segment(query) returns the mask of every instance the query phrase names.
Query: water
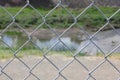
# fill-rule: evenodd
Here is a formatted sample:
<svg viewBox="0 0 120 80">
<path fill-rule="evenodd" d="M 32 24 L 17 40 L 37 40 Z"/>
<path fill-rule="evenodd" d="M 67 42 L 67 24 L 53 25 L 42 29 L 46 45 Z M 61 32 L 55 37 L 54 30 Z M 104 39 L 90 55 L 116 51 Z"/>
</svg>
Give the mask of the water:
<svg viewBox="0 0 120 80">
<path fill-rule="evenodd" d="M 12 37 L 8 36 L 3 36 L 3 39 L 2 37 L 4 44 L 5 42 L 7 46 L 5 47 L 9 46 L 12 47 L 14 44 L 14 39 L 13 41 Z"/>
<path fill-rule="evenodd" d="M 83 40 L 81 43 L 80 39 L 74 38 L 74 39 L 70 37 L 66 37 L 56 38 L 58 37 L 49 38 L 44 37 L 44 39 L 39 37 L 32 36 L 30 41 L 29 38 L 27 36 L 23 35 L 11 35 L 5 34 L 0 37 L 0 48 L 4 48 L 2 47 L 9 48 L 18 49 L 24 44 L 26 44 L 22 47 L 26 49 L 37 48 L 38 48 L 42 50 L 46 50 L 63 51 L 75 51 L 75 53 L 84 53 L 88 55 L 96 55 L 98 53 L 106 54 L 108 53 L 115 48 L 120 44 L 120 36 L 117 34 L 113 34 L 113 32 L 112 31 L 107 32 L 109 31 L 103 33 L 103 32 L 98 35 L 92 39 L 94 43 L 93 43 L 89 40 Z M 120 48 L 119 48 L 117 49 L 112 53 L 120 53 Z M 108 36 L 109 35 L 111 36 Z"/>
<path fill-rule="evenodd" d="M 51 50 L 59 51 L 72 50 L 76 50 L 78 48 L 79 44 L 78 42 L 72 41 L 70 37 L 64 37 L 59 39 L 54 37 L 54 38 L 49 39 L 45 40 L 39 38 L 39 39 L 35 37 L 32 37 L 29 43 L 24 46 L 24 48 L 30 48 L 28 49 L 33 48 L 39 47 L 41 49 L 50 49 L 51 47 Z M 1 47 L 6 47 L 9 48 L 7 47 L 14 48 L 18 48 L 24 44 L 28 39 L 27 37 L 23 36 L 17 36 L 5 35 L 1 37 L 2 42 L 1 45 L 2 43 Z"/>
<path fill-rule="evenodd" d="M 57 38 L 53 38 L 47 41 L 44 41 L 42 42 L 39 40 L 36 41 L 36 45 L 40 47 L 42 49 L 48 49 L 53 46 L 55 46 L 50 50 L 55 50 L 59 51 L 60 49 L 60 51 L 69 50 L 76 50 L 79 45 L 79 44 L 73 41 L 72 42 L 70 37 L 63 37 L 65 38 L 61 38 L 59 41 Z"/>
</svg>

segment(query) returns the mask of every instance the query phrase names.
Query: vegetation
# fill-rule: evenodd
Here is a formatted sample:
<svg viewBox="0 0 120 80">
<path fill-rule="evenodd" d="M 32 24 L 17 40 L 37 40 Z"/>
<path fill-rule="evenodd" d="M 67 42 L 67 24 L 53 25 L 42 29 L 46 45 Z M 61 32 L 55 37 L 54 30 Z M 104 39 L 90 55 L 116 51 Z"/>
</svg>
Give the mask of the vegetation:
<svg viewBox="0 0 120 80">
<path fill-rule="evenodd" d="M 16 56 L 20 58 L 26 55 L 31 55 L 38 56 L 42 57 L 45 53 L 38 49 L 23 49 L 17 53 Z M 7 59 L 15 57 L 14 56 L 14 52 L 13 52 L 9 49 L 7 49 L 3 48 L 5 49 L 0 49 L 0 59 Z M 68 56 L 66 57 L 71 57 L 72 55 L 73 54 L 68 51 L 49 51 L 47 54 L 47 56 L 56 54 L 61 55 Z M 82 54 L 80 55 L 80 54 L 77 56 L 85 56 Z"/>
<path fill-rule="evenodd" d="M 19 24 L 16 26 L 16 24 L 12 24 L 11 26 L 15 28 L 19 25 L 24 28 L 32 28 L 30 27 L 34 28 L 38 26 L 44 21 L 43 18 L 44 17 L 45 17 L 46 23 L 50 25 L 53 28 L 66 28 L 70 26 L 70 25 L 74 23 L 74 19 L 73 16 L 76 17 L 85 9 L 74 9 L 68 8 L 64 9 L 62 8 L 58 8 L 56 9 L 47 16 L 46 16 L 50 10 L 51 9 L 45 9 L 41 8 L 37 9 L 37 11 L 32 9 L 28 7 L 24 9 L 20 12 L 19 12 L 21 8 L 22 7 L 6 7 L 6 8 L 10 13 L 9 15 L 5 10 L 1 8 L 0 9 L 0 29 L 4 29 L 7 26 L 13 21 L 11 16 L 10 15 L 11 13 L 13 17 L 14 15 L 15 17 L 15 22 Z M 74 25 L 73 27 L 79 27 L 79 26 L 95 28 L 99 28 L 104 25 L 107 21 L 106 18 L 95 8 L 93 7 L 89 9 L 81 16 L 77 18 L 77 22 L 79 25 Z M 114 7 L 100 7 L 100 8 L 104 13 L 107 17 L 109 17 L 119 9 L 120 8 Z M 111 24 L 115 25 L 113 26 L 116 27 L 120 27 L 119 25 L 120 17 L 119 13 L 117 14 L 110 19 Z M 48 28 L 48 26 L 44 25 L 40 26 L 43 28 Z M 70 15 L 68 12 L 68 11 L 71 13 Z M 19 15 L 15 15 L 18 13 L 19 13 Z"/>
<path fill-rule="evenodd" d="M 50 11 L 50 9 L 48 9 L 38 8 L 37 11 L 29 7 L 28 7 L 24 9 L 20 12 L 21 7 L 6 7 L 6 9 L 11 13 L 7 13 L 3 8 L 0 8 L 0 29 L 3 29 L 7 27 L 8 25 L 12 27 L 10 28 L 17 28 L 18 26 L 18 25 L 24 28 L 34 28 L 38 27 L 44 20 L 42 19 L 45 18 L 46 23 L 50 25 L 51 26 L 48 26 L 45 24 L 40 27 L 45 28 L 51 27 L 54 28 L 67 28 L 72 24 L 74 23 L 74 18 L 78 16 L 84 9 L 75 9 L 67 8 L 65 9 L 61 8 L 57 8 L 51 12 Z M 106 19 L 96 8 L 92 7 L 93 8 L 90 8 L 83 14 L 77 18 L 77 24 L 73 25 L 73 27 L 79 27 L 79 26 L 92 28 L 97 29 L 103 26 L 107 21 Z M 43 52 L 39 51 L 41 50 L 36 49 L 32 48 L 34 49 L 24 49 L 20 50 L 16 56 L 21 57 L 23 57 L 25 55 L 36 55 L 43 56 Z M 15 57 L 14 56 L 13 52 L 9 49 L 1 47 L 0 48 L 0 59 L 7 58 Z M 114 7 L 100 7 L 100 9 L 108 18 L 120 8 Z M 110 19 L 110 23 L 115 27 L 120 27 L 119 22 L 120 24 L 120 17 L 119 13 L 118 13 Z M 62 54 L 68 56 L 72 56 L 72 54 L 68 51 L 50 51 L 48 55 L 56 54 Z M 17 34 L 21 35 L 21 32 L 13 32 L 7 31 L 6 34 L 14 35 Z M 108 57 L 112 57 L 112 56 L 119 59 L 120 58 L 120 54 L 115 54 L 111 56 Z M 9 24 L 13 21 L 13 17 L 15 17 L 15 23 L 13 24 Z M 81 53 L 82 54 L 78 54 L 78 56 L 85 56 L 85 55 Z M 102 55 L 98 55 L 96 56 L 100 56 Z M 48 16 L 49 11 L 50 13 Z"/>
<path fill-rule="evenodd" d="M 119 59 L 120 61 L 120 53 L 114 53 L 110 55 L 109 54 L 108 58 L 117 59 Z M 97 53 L 97 56 L 102 57 L 106 57 L 101 53 Z"/>
<path fill-rule="evenodd" d="M 38 49 L 23 49 L 19 51 L 16 55 L 17 57 L 22 58 L 23 56 L 30 55 L 38 56 L 42 57 L 45 53 Z M 0 59 L 7 59 L 15 57 L 14 54 L 14 52 L 7 48 L 3 48 L 5 49 L 0 49 Z M 63 55 L 67 57 L 73 57 L 72 53 L 69 51 L 49 51 L 47 54 L 47 56 L 52 55 Z M 118 59 L 119 61 L 120 57 L 120 53 L 114 53 L 111 55 L 107 57 L 113 59 Z M 89 56 L 84 54 L 85 53 L 80 53 L 76 56 L 78 57 L 85 56 Z M 103 53 L 99 53 L 95 56 L 98 57 L 104 57 L 102 58 L 106 57 L 101 54 Z"/>
</svg>

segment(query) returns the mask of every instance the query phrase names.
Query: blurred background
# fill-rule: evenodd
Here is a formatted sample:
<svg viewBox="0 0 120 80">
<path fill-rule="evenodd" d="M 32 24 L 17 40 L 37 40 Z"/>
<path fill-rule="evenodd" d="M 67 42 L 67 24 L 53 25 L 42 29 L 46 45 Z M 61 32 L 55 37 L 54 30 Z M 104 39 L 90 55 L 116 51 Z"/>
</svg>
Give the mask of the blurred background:
<svg viewBox="0 0 120 80">
<path fill-rule="evenodd" d="M 62 0 L 63 5 L 68 6 L 66 7 L 77 8 L 82 8 L 89 4 L 89 3 L 87 2 L 91 0 Z M 30 3 L 35 7 L 41 7 L 50 8 L 54 6 L 58 1 L 59 0 L 30 0 Z M 26 0 L 0 0 L 0 5 L 5 6 L 13 6 L 11 7 L 16 6 L 23 6 L 25 4 Z M 94 0 L 97 5 L 102 6 L 114 6 L 112 7 L 120 6 L 120 4 L 119 0 Z"/>
</svg>

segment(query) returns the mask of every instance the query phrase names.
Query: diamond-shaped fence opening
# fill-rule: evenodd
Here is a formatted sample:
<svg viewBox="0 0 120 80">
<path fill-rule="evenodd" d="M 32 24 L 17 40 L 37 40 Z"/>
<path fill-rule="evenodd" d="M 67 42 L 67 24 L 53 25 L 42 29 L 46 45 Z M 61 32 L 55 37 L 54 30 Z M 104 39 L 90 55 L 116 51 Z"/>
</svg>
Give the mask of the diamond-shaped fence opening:
<svg viewBox="0 0 120 80">
<path fill-rule="evenodd" d="M 15 22 L 21 26 L 21 27 L 26 28 L 32 27 L 33 29 L 33 30 L 39 26 L 43 21 L 42 20 L 42 16 L 40 12 L 38 12 L 40 11 L 36 9 L 32 6 L 28 6 L 30 5 L 26 6 L 25 8 L 19 10 L 18 14 L 15 15 Z M 29 17 L 30 16 L 32 17 Z M 27 30 L 26 29 L 26 31 L 27 31 Z"/>
<path fill-rule="evenodd" d="M 98 34 L 97 33 L 95 37 L 99 40 L 96 40 L 96 44 L 100 47 L 105 54 L 107 54 L 112 50 L 119 45 L 120 42 L 119 41 L 120 36 L 117 34 L 117 29 L 116 31 L 114 30 L 111 30 L 107 31 L 102 31 L 101 33 L 101 30 Z M 119 49 L 117 49 L 117 50 L 112 53 L 119 53 Z M 102 36 L 100 36 L 101 34 Z M 107 32 L 107 33 L 106 34 L 106 32 Z M 104 35 L 102 35 L 102 34 L 103 34 Z"/>
<path fill-rule="evenodd" d="M 31 68 L 33 68 L 35 64 L 41 60 L 43 55 L 44 55 L 44 50 L 40 48 L 40 47 L 35 44 L 37 43 L 34 43 L 30 41 L 31 42 L 29 42 L 25 45 L 19 50 L 18 51 L 15 55 L 15 57 L 19 60 L 24 64 L 25 64 Z M 33 57 L 33 55 L 34 55 L 34 56 Z"/>
<path fill-rule="evenodd" d="M 86 27 L 86 29 L 90 29 L 89 28 L 94 31 L 96 31 L 101 27 L 107 22 L 106 17 L 103 15 L 102 14 L 96 7 L 92 6 L 88 8 L 85 12 L 81 14 L 82 13 L 78 14 L 81 15 L 77 17 L 77 24 L 78 24 L 82 27 Z"/>
<path fill-rule="evenodd" d="M 88 71 L 82 66 L 80 65 L 82 64 L 78 64 L 80 63 L 74 60 L 72 63 L 61 72 L 68 80 L 73 80 L 73 79 L 77 80 L 78 79 L 82 80 L 86 79 L 87 74 L 88 76 Z M 76 73 L 77 73 L 77 74 L 76 75 Z"/>
<path fill-rule="evenodd" d="M 52 38 L 56 38 L 58 36 L 54 29 L 53 27 L 52 29 L 52 27 L 48 25 L 43 23 L 44 24 L 39 25 L 39 27 L 32 32 L 30 31 L 28 32 L 31 32 L 32 41 L 34 42 L 37 41 L 41 41 L 39 42 L 43 41 L 43 42 L 51 40 Z"/>
<path fill-rule="evenodd" d="M 3 70 L 3 72 L 4 72 L 8 75 L 14 80 L 19 79 L 19 78 L 24 79 L 29 73 L 29 68 L 27 68 L 23 63 L 22 64 L 19 60 L 15 59 L 10 63 L 8 63 L 10 64 L 6 66 Z M 24 74 L 25 73 L 25 75 L 21 75 Z"/>
<path fill-rule="evenodd" d="M 60 51 L 52 52 L 52 56 L 50 56 L 51 54 L 49 53 L 46 56 L 51 62 L 54 63 L 54 65 L 60 69 L 63 68 L 71 59 L 70 57 L 68 60 L 65 60 L 66 56 L 68 56 L 68 54 L 70 54 L 70 52 L 59 52 Z M 53 54 L 53 53 L 55 53 Z M 60 54 L 60 53 L 62 53 Z M 55 54 L 55 55 L 54 55 Z M 70 55 L 71 56 L 71 55 Z M 61 58 L 62 57 L 62 58 Z M 62 63 L 62 64 L 61 64 Z"/>
<path fill-rule="evenodd" d="M 71 0 L 53 0 L 54 6 L 53 8 L 45 8 L 39 7 L 37 8 L 31 0 L 26 0 L 22 1 L 20 0 L 16 0 L 17 5 L 20 1 L 21 6 L 13 7 L 8 6 L 16 2 L 13 0 L 12 3 L 6 3 L 6 6 L 0 6 L 0 80 L 58 80 L 116 80 L 120 78 L 120 29 L 119 31 L 120 25 L 120 20 L 119 16 L 120 11 L 119 6 L 116 5 L 110 6 L 112 1 L 108 1 L 102 0 L 100 3 L 99 0 L 75 0 L 77 1 Z M 41 0 L 41 3 L 45 1 L 47 0 Z M 108 5 L 107 2 L 111 2 Z M 51 6 L 49 3 L 45 3 Z M 106 4 L 100 4 L 104 2 Z"/>
<path fill-rule="evenodd" d="M 57 73 L 59 71 L 52 65 L 51 64 L 49 61 L 44 59 L 43 61 L 32 70 L 32 73 L 36 75 L 39 79 L 45 80 L 49 80 L 47 79 L 52 80 L 53 80 L 56 75 L 57 77 Z M 46 68 L 46 66 L 47 66 L 47 67 Z M 45 72 L 45 73 L 44 74 L 44 72 Z"/>
<path fill-rule="evenodd" d="M 116 69 L 107 62 L 103 63 L 99 68 L 96 68 L 98 69 L 91 74 L 97 79 L 95 80 L 98 80 L 103 79 L 104 80 L 104 76 L 105 77 L 108 76 L 112 76 L 110 75 L 114 76 L 112 78 L 108 77 L 105 79 L 109 80 L 113 79 L 111 80 L 117 80 L 119 78 L 119 74 L 120 74 Z M 101 75 L 102 77 L 103 78 L 100 77 Z M 107 66 L 106 67 L 106 65 L 107 65 Z M 104 71 L 105 71 L 105 72 L 104 73 Z M 98 76 L 97 77 L 97 75 L 98 75 Z"/>
<path fill-rule="evenodd" d="M 72 15 L 68 10 L 63 7 L 58 8 L 60 9 L 57 8 L 52 11 L 49 15 L 47 15 L 45 19 L 46 19 L 46 23 L 50 26 L 52 27 L 50 28 L 63 28 L 68 27 L 72 24 L 74 23 L 74 19 Z M 58 12 L 59 11 L 62 13 L 58 14 Z M 54 30 L 58 33 L 55 29 Z M 60 34 L 59 33 L 59 35 L 60 35 Z"/>
<path fill-rule="evenodd" d="M 28 34 L 26 33 L 29 33 L 22 28 L 20 28 L 22 27 L 17 24 L 15 23 L 12 24 L 8 27 L 8 28 L 1 31 L 2 35 L 1 33 L 1 39 L 7 46 L 5 47 L 8 47 L 14 50 L 17 50 L 18 49 L 26 43 L 29 39 Z M 21 38 L 22 38 L 22 39 L 21 40 Z"/>
</svg>

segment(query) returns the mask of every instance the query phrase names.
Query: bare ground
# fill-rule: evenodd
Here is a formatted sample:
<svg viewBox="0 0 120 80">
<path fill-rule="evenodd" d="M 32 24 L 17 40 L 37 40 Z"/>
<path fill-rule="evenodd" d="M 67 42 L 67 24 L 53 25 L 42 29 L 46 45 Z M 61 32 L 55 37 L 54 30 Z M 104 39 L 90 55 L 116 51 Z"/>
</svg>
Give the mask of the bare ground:
<svg viewBox="0 0 120 80">
<path fill-rule="evenodd" d="M 0 73 L 0 80 L 34 80 L 54 80 L 56 79 L 54 78 L 59 77 L 56 80 L 66 80 L 61 76 L 58 75 L 61 74 L 68 80 L 86 80 L 90 72 L 93 71 L 92 73 L 90 74 L 97 80 L 120 80 L 120 60 L 113 59 L 109 59 L 110 62 L 113 64 L 111 65 L 108 61 L 106 61 L 99 67 L 94 71 L 93 70 L 95 69 L 95 67 L 104 61 L 104 58 L 100 57 L 89 56 L 85 57 L 77 57 L 77 60 L 74 59 L 73 57 L 67 57 L 60 55 L 52 55 L 50 56 L 46 56 L 48 57 L 46 58 L 35 56 L 26 56 L 22 58 L 20 58 L 26 65 L 26 66 L 19 60 L 15 58 L 13 61 L 9 63 L 9 65 L 6 64 L 13 59 L 5 60 L 7 59 L 4 59 L 0 60 L 0 65 L 2 68 L 6 65 L 7 65 L 3 70 L 1 70 L 5 73 Z M 88 71 L 77 61 L 78 59 L 81 62 L 87 67 L 89 71 Z M 48 58 L 50 60 L 58 67 L 56 68 L 46 59 Z M 5 74 L 9 75 L 12 79 L 9 79 Z M 91 78 L 87 80 L 93 80 L 95 79 Z M 115 69 L 112 65 L 113 65 L 118 69 Z M 67 65 L 68 63 L 72 63 L 68 65 Z M 38 65 L 35 64 L 39 63 Z M 43 60 L 42 61 L 42 62 L 39 61 Z M 35 74 L 36 76 L 36 77 L 34 76 Z M 34 66 L 36 65 L 36 67 Z M 28 66 L 30 67 L 27 67 Z M 65 67 L 66 66 L 68 67 Z M 26 78 L 28 79 L 25 79 Z M 37 79 L 38 78 L 40 79 Z"/>
</svg>

